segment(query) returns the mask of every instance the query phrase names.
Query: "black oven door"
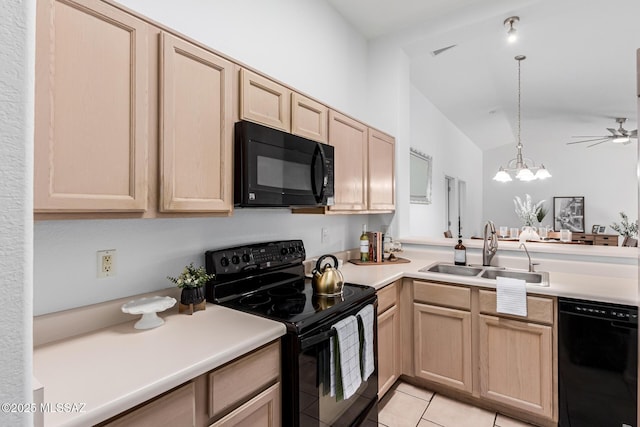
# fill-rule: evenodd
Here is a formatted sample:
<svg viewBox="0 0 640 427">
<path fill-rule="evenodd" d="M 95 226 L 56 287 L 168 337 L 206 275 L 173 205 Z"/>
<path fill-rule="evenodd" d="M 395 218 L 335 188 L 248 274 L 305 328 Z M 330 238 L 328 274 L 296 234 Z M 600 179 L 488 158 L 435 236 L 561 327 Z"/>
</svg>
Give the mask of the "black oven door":
<svg viewBox="0 0 640 427">
<path fill-rule="evenodd" d="M 374 338 L 375 370 L 350 398 L 340 401 L 330 394 L 330 342 L 334 334 L 325 327 L 305 335 L 300 341 L 301 350 L 298 356 L 299 400 L 299 426 L 332 426 L 336 427 L 359 426 L 378 426 L 377 417 L 377 393 L 378 389 L 377 348 L 377 337 Z"/>
<path fill-rule="evenodd" d="M 274 129 L 249 122 L 238 122 L 235 129 L 236 141 L 236 171 L 235 204 L 241 206 L 286 206 L 320 206 L 330 204 L 333 194 L 333 147 Z"/>
</svg>

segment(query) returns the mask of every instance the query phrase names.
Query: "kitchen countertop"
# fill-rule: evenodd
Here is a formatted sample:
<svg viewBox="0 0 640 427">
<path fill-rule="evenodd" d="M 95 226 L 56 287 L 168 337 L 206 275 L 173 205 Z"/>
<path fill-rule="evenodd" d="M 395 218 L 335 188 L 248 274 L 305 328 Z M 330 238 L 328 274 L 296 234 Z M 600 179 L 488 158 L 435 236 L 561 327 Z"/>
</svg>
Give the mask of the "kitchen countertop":
<svg viewBox="0 0 640 427">
<path fill-rule="evenodd" d="M 575 261 L 565 261 L 541 260 L 541 264 L 535 270 L 549 272 L 550 286 L 546 287 L 528 284 L 527 289 L 528 293 L 575 298 L 629 305 L 638 305 L 638 289 L 637 266 Z M 438 273 L 427 273 L 418 271 L 435 262 L 453 262 L 453 245 L 445 251 L 435 251 L 415 249 L 407 249 L 396 255 L 412 262 L 399 264 L 387 262 L 379 266 L 359 266 L 345 261 L 341 269 L 346 282 L 370 285 L 378 289 L 402 277 L 449 282 L 496 289 L 495 280 Z M 528 263 L 526 258 L 502 255 L 498 263 L 495 258 L 491 265 L 526 270 Z M 480 257 L 472 257 L 468 254 L 469 264 L 482 265 Z M 537 260 L 532 256 L 533 261 Z"/>
<path fill-rule="evenodd" d="M 107 419 L 249 352 L 284 335 L 286 330 L 284 324 L 208 303 L 207 308 L 192 315 L 178 314 L 177 307 L 160 314 L 166 324 L 154 329 L 137 330 L 132 326 L 138 319 L 85 334 L 36 347 L 33 354 L 34 376 L 44 386 L 44 403 L 74 403 L 81 412 L 48 412 L 44 414 L 44 426 L 82 426 L 91 425 Z"/>
<path fill-rule="evenodd" d="M 74 403 L 82 406 L 82 412 L 49 412 L 44 414 L 45 426 L 76 426 L 93 424 L 107 419 L 274 340 L 285 334 L 286 330 L 283 324 L 216 305 L 207 303 L 207 309 L 191 316 L 177 313 L 176 307 L 159 314 L 166 322 L 160 327 L 148 330 L 137 330 L 132 327 L 138 319 L 68 338 L 41 345 L 34 349 L 34 376 L 44 386 L 44 403 Z M 638 304 L 638 266 L 627 259 L 620 263 L 594 260 L 592 256 L 579 260 L 540 258 L 531 249 L 533 261 L 541 261 L 538 270 L 549 272 L 550 287 L 527 285 L 527 293 L 577 298 L 630 305 Z M 435 262 L 452 262 L 453 246 L 442 245 L 430 248 L 410 247 L 396 255 L 412 262 L 359 266 L 345 261 L 341 269 L 346 282 L 369 285 L 379 289 L 396 280 L 405 277 L 463 284 L 495 289 L 495 281 L 480 278 L 421 272 L 419 270 Z M 527 258 L 515 249 L 499 251 L 491 265 L 523 269 L 527 267 Z M 481 265 L 480 253 L 467 251 L 468 264 Z"/>
</svg>

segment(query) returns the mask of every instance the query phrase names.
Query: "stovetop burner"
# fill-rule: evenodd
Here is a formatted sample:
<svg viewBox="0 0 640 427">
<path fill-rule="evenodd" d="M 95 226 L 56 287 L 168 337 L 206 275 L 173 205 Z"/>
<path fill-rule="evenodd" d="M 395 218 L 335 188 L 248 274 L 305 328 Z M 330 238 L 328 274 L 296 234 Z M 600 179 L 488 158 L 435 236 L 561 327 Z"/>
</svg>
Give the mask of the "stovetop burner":
<svg viewBox="0 0 640 427">
<path fill-rule="evenodd" d="M 277 288 L 269 289 L 267 292 L 268 295 L 275 297 L 291 297 L 300 293 L 300 290 L 292 286 L 282 286 Z"/>
<path fill-rule="evenodd" d="M 207 283 L 207 300 L 211 302 L 247 312 L 285 323 L 289 331 L 299 334 L 335 314 L 345 312 L 375 297 L 375 290 L 367 286 L 344 284 L 343 295 L 332 297 L 314 295 L 310 279 L 305 277 L 302 262 L 305 258 L 304 244 L 299 240 L 291 240 L 248 245 L 205 252 L 205 257 L 207 272 L 215 274 L 215 279 Z"/>
<path fill-rule="evenodd" d="M 259 307 L 267 304 L 271 302 L 271 298 L 265 294 L 253 294 L 240 298 L 238 302 L 241 305 L 249 307 Z"/>
</svg>

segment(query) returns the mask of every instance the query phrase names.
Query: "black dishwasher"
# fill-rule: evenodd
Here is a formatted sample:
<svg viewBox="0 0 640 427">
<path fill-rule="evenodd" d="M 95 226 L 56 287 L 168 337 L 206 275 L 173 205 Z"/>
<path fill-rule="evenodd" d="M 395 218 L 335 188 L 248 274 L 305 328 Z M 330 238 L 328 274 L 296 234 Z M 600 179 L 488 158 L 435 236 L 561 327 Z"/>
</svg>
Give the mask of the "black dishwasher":
<svg viewBox="0 0 640 427">
<path fill-rule="evenodd" d="M 637 380 L 638 312 L 637 307 L 563 298 L 559 298 L 558 342 L 559 410 L 559 427 L 637 427 Z"/>
</svg>

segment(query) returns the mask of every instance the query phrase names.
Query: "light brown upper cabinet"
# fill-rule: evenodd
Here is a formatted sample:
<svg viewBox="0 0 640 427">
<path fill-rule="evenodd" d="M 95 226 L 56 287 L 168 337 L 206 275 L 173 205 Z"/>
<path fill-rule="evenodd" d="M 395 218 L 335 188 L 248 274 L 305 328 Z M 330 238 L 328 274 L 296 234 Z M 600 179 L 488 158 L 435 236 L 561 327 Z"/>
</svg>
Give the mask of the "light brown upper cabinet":
<svg viewBox="0 0 640 427">
<path fill-rule="evenodd" d="M 395 175 L 394 170 L 395 154 L 395 142 L 394 138 L 390 136 L 373 129 L 369 129 L 368 157 L 368 169 L 369 173 L 368 186 L 368 200 L 369 210 L 391 210 L 395 209 Z"/>
<path fill-rule="evenodd" d="M 148 66 L 148 28 L 146 23 L 101 1 L 93 0 L 63 1 L 37 2 L 35 114 L 35 172 L 34 211 L 45 212 L 143 211 L 147 208 L 148 94 L 147 80 Z"/>
<path fill-rule="evenodd" d="M 367 159 L 368 129 L 366 125 L 330 109 L 329 116 L 329 144 L 334 146 L 334 184 L 335 204 L 329 209 L 339 211 L 361 211 L 367 209 Z"/>
<path fill-rule="evenodd" d="M 233 151 L 232 75 L 235 67 L 232 63 L 179 38 L 163 32 L 161 36 L 160 87 L 160 210 L 166 212 L 231 212 L 233 203 L 232 185 L 233 175 L 232 171 Z"/>
<path fill-rule="evenodd" d="M 291 91 L 287 88 L 275 82 L 253 72 L 245 69 L 240 69 L 240 118 L 258 123 L 288 132 L 291 132 Z"/>
<path fill-rule="evenodd" d="M 328 107 L 295 92 L 292 92 L 292 115 L 291 132 L 296 135 L 314 140 L 323 143 L 328 143 Z"/>
</svg>

